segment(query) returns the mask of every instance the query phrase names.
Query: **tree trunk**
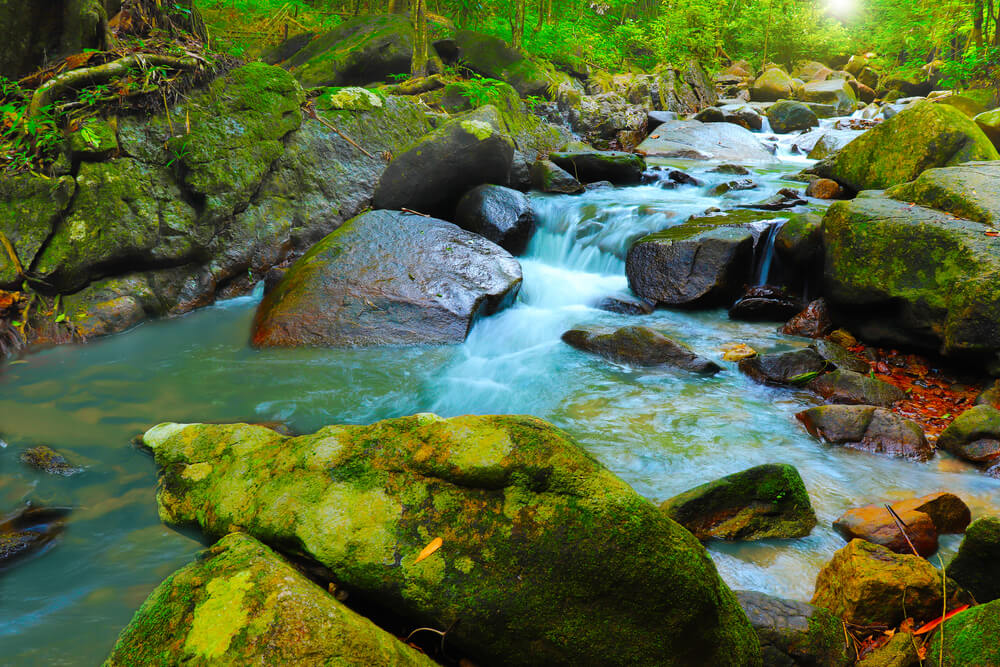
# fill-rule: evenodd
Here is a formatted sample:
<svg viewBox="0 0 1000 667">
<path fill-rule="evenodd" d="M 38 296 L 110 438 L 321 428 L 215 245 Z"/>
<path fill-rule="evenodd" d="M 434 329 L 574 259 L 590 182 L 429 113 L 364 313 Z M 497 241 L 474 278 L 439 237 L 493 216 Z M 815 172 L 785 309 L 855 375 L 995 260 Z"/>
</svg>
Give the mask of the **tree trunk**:
<svg viewBox="0 0 1000 667">
<path fill-rule="evenodd" d="M 981 52 L 983 48 L 983 23 L 984 9 L 983 0 L 973 0 L 973 24 L 972 41 L 975 43 L 977 50 Z"/>
<path fill-rule="evenodd" d="M 0 75 L 14 79 L 18 79 L 42 66 L 47 62 L 89 49 L 105 50 L 108 46 L 107 11 L 102 0 L 54 0 L 50 2 L 39 2 L 19 0 L 0 0 L 0 35 L 4 36 L 0 47 Z"/>
<path fill-rule="evenodd" d="M 428 32 L 427 23 L 426 0 L 413 0 L 412 4 L 413 8 L 412 19 L 414 36 L 413 41 L 413 53 L 411 63 L 411 72 L 413 76 L 425 76 L 427 72 L 428 52 Z"/>
<path fill-rule="evenodd" d="M 512 27 L 512 35 L 511 46 L 515 49 L 522 49 L 525 19 L 525 8 L 526 0 L 514 0 L 514 6 L 515 12 Z"/>
<path fill-rule="evenodd" d="M 545 6 L 546 0 L 538 0 L 538 11 L 537 22 L 533 32 L 538 33 L 542 28 L 544 24 L 545 14 Z"/>
</svg>

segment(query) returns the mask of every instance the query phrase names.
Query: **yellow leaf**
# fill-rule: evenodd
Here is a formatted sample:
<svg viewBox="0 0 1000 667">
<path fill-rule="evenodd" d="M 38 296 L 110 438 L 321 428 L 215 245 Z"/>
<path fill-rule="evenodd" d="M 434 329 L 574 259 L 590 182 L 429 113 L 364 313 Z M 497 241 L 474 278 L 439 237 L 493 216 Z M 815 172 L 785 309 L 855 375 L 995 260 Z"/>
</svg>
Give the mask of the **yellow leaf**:
<svg viewBox="0 0 1000 667">
<path fill-rule="evenodd" d="M 439 537 L 432 540 L 419 554 L 414 563 L 418 563 L 430 556 L 443 545 L 443 540 Z"/>
</svg>

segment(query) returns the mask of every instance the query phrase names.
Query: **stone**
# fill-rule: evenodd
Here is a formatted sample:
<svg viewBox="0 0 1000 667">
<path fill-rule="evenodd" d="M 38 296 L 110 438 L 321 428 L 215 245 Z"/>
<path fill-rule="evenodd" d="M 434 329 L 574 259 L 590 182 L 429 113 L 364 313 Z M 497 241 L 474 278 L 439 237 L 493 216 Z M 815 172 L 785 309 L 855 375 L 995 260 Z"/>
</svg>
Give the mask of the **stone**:
<svg viewBox="0 0 1000 667">
<path fill-rule="evenodd" d="M 553 67 L 545 61 L 535 59 L 520 51 L 508 47 L 504 40 L 498 37 L 468 30 L 463 30 L 456 33 L 454 38 L 458 51 L 458 59 L 465 66 L 484 77 L 502 80 L 512 86 L 521 97 L 536 96 L 546 96 L 550 86 L 558 81 L 558 76 Z"/>
<path fill-rule="evenodd" d="M 5 516 L 0 516 L 0 570 L 5 570 L 12 565 L 42 551 L 60 537 L 66 526 L 66 518 L 70 512 L 70 508 L 54 507 L 33 507 L 27 505 Z"/>
<path fill-rule="evenodd" d="M 919 641 L 910 633 L 898 631 L 884 644 L 876 648 L 856 662 L 857 667 L 920 667 L 921 661 L 918 651 Z"/>
<path fill-rule="evenodd" d="M 892 187 L 885 192 L 887 197 L 948 213 L 955 216 L 989 225 L 1000 224 L 1000 162 L 971 162 L 953 167 L 929 169 L 923 172 L 913 181 Z"/>
<path fill-rule="evenodd" d="M 833 323 L 825 299 L 821 298 L 811 302 L 800 312 L 795 315 L 784 324 L 781 330 L 783 334 L 815 338 L 820 338 L 830 332 L 833 328 Z"/>
<path fill-rule="evenodd" d="M 778 322 L 786 320 L 800 310 L 801 304 L 797 299 L 789 295 L 784 288 L 767 285 L 761 285 L 747 288 L 743 295 L 731 306 L 728 312 L 728 317 L 735 320 L 754 321 L 773 321 Z"/>
<path fill-rule="evenodd" d="M 897 502 L 892 504 L 893 508 L 899 512 L 912 511 L 925 513 L 932 519 L 935 529 L 939 534 L 958 533 L 964 533 L 971 522 L 971 511 L 964 501 L 954 494 L 947 492 L 938 492 L 931 494 Z"/>
<path fill-rule="evenodd" d="M 1000 150 L 1000 109 L 994 109 L 980 114 L 974 117 L 974 121 L 992 143 L 996 147 Z"/>
<path fill-rule="evenodd" d="M 807 129 L 813 127 L 817 127 L 819 123 L 817 116 L 809 107 L 800 102 L 789 100 L 781 100 L 770 106 L 767 111 L 767 117 L 773 132 L 782 133 L 788 133 Z"/>
<path fill-rule="evenodd" d="M 991 384 L 987 385 L 977 396 L 974 401 L 975 405 L 988 405 L 1000 409 L 1000 380 L 994 380 Z"/>
<path fill-rule="evenodd" d="M 753 82 L 751 89 L 751 100 L 765 102 L 791 98 L 794 87 L 792 78 L 779 67 L 770 67 Z"/>
<path fill-rule="evenodd" d="M 290 438 L 263 427 L 240 424 L 160 424 L 142 436 L 162 471 L 157 497 L 161 519 L 172 525 L 196 527 L 213 539 L 238 526 L 249 535 L 292 547 L 300 558 L 330 570 L 358 603 L 377 603 L 416 623 L 432 618 L 436 627 L 450 628 L 447 645 L 480 664 L 497 660 L 513 665 L 600 663 L 610 665 L 716 663 L 760 665 L 758 641 L 735 598 L 719 577 L 709 555 L 696 539 L 590 456 L 563 431 L 529 416 L 466 416 L 447 419 L 423 413 L 364 426 L 328 426 L 313 434 Z M 443 540 L 441 547 L 422 560 L 417 557 L 436 536 Z"/>
<path fill-rule="evenodd" d="M 938 632 L 930 639 L 927 654 L 935 659 L 934 664 L 943 667 L 997 667 L 1000 663 L 1000 644 L 995 640 L 1000 634 L 1000 601 L 994 601 L 971 608 L 946 621 Z M 943 652 L 943 659 L 940 663 L 936 660 Z"/>
<path fill-rule="evenodd" d="M 978 405 L 964 412 L 952 421 L 939 437 L 937 443 L 938 448 L 949 452 L 961 459 L 972 462 L 986 470 L 993 476 L 1000 477 L 1000 411 L 990 405 Z"/>
<path fill-rule="evenodd" d="M 840 368 L 814 379 L 809 384 L 809 388 L 817 393 L 830 403 L 845 404 L 872 405 L 883 407 L 890 407 L 896 402 L 905 399 L 905 393 L 898 388 L 879 379 L 854 371 Z"/>
<path fill-rule="evenodd" d="M 772 163 L 776 159 L 753 132 L 731 123 L 703 123 L 693 120 L 671 120 L 660 124 L 636 149 L 637 153 L 650 157 L 669 157 L 751 164 Z"/>
<path fill-rule="evenodd" d="M 458 203 L 454 217 L 454 221 L 459 227 L 482 236 L 495 243 L 514 255 L 523 254 L 535 230 L 534 216 L 529 202 L 526 196 L 520 192 L 502 186 L 486 184 L 478 186 L 466 193 Z"/>
<path fill-rule="evenodd" d="M 816 667 L 851 667 L 854 663 L 854 653 L 844 634 L 841 621 L 826 610 L 803 602 L 779 598 L 754 591 L 736 591 L 738 600 L 760 640 L 765 665 L 778 666 L 812 665 Z"/>
<path fill-rule="evenodd" d="M 836 341 L 822 339 L 815 342 L 812 347 L 826 360 L 836 368 L 866 375 L 870 374 L 871 366 L 867 361 L 852 352 Z"/>
<path fill-rule="evenodd" d="M 618 151 L 563 151 L 551 153 L 548 158 L 557 165 L 573 175 L 581 182 L 609 181 L 615 184 L 638 184 L 646 167 L 644 159 L 639 155 Z"/>
<path fill-rule="evenodd" d="M 913 180 L 928 168 L 951 166 L 971 161 L 1000 159 L 997 150 L 973 121 L 953 107 L 922 101 L 914 104 L 865 133 L 831 156 L 807 170 L 822 177 L 830 178 L 853 190 L 882 189 Z"/>
<path fill-rule="evenodd" d="M 817 522 L 809 497 L 798 471 L 789 464 L 766 464 L 744 470 L 701 485 L 664 501 L 660 506 L 665 513 L 702 540 L 715 539 L 734 541 L 747 541 L 772 538 L 795 538 L 809 535 Z"/>
<path fill-rule="evenodd" d="M 235 532 L 223 537 L 193 562 L 173 573 L 150 594 L 118 639 L 104 666 L 111 667 L 145 664 L 313 664 L 367 666 L 372 664 L 431 667 L 437 663 L 350 609 L 285 561 L 275 552 L 249 535 Z"/>
<path fill-rule="evenodd" d="M 444 221 L 406 213 L 379 210 L 357 216 L 329 235 L 293 264 L 279 284 L 261 301 L 254 319 L 252 341 L 258 347 L 317 345 L 328 346 L 359 346 L 397 344 L 434 344 L 463 342 L 476 319 L 500 310 L 513 301 L 521 285 L 521 270 L 517 260 L 496 244 Z"/>
<path fill-rule="evenodd" d="M 905 536 L 890 513 L 883 506 L 873 505 L 846 510 L 833 524 L 834 529 L 846 540 L 861 539 L 883 546 L 896 553 L 911 554 L 910 543 L 920 556 L 928 557 L 938 550 L 938 533 L 930 516 L 923 512 L 893 508 L 906 528 Z"/>
<path fill-rule="evenodd" d="M 644 315 L 651 314 L 655 310 L 654 306 L 647 301 L 630 295 L 621 294 L 605 297 L 598 301 L 594 307 L 598 309 L 610 312 L 628 315 Z"/>
<path fill-rule="evenodd" d="M 813 348 L 805 348 L 792 351 L 760 355 L 740 361 L 739 370 L 754 380 L 764 384 L 780 386 L 792 386 L 804 384 L 827 368 L 827 363 Z"/>
<path fill-rule="evenodd" d="M 827 200 L 844 198 L 845 192 L 837 182 L 831 179 L 819 178 L 810 183 L 806 189 L 806 196 Z"/>
<path fill-rule="evenodd" d="M 858 100 L 855 92 L 846 79 L 835 79 L 807 82 L 797 97 L 805 102 L 833 105 L 838 116 L 844 116 L 849 115 L 857 108 Z"/>
<path fill-rule="evenodd" d="M 910 554 L 897 554 L 882 546 L 855 538 L 835 553 L 832 559 L 818 574 L 811 604 L 825 608 L 849 623 L 865 626 L 882 625 L 893 628 L 908 617 L 912 617 L 917 626 L 939 617 L 944 607 L 942 573 L 928 561 L 921 557 Z M 972 599 L 950 579 L 947 583 L 947 609 L 952 609 Z"/>
<path fill-rule="evenodd" d="M 806 152 L 808 159 L 821 160 L 832 156 L 863 134 L 863 131 L 824 128 L 816 131 L 818 135 Z"/>
<path fill-rule="evenodd" d="M 465 192 L 481 184 L 506 185 L 513 161 L 514 147 L 512 139 L 492 125 L 483 121 L 458 118 L 449 121 L 439 128 L 419 139 L 405 151 L 395 157 L 382 174 L 374 195 L 375 208 L 400 210 L 406 208 L 441 217 L 450 217 L 458 201 Z"/>
<path fill-rule="evenodd" d="M 929 460 L 933 455 L 933 450 L 919 425 L 912 421 L 904 419 L 887 409 L 862 405 L 825 405 L 811 408 L 798 413 L 796 417 L 811 435 L 831 444 L 869 452 L 921 461 Z"/>
<path fill-rule="evenodd" d="M 631 326 L 618 328 L 588 326 L 566 331 L 560 339 L 575 348 L 598 355 L 618 362 L 643 366 L 673 366 L 695 373 L 710 375 L 722 370 L 717 364 L 696 354 L 686 346 L 669 338 L 661 332 L 642 326 Z"/>
<path fill-rule="evenodd" d="M 822 218 L 814 214 L 786 214 L 787 219 L 777 231 L 774 237 L 774 250 L 780 259 L 804 272 L 812 272 L 818 264 L 822 262 L 823 250 L 823 231 Z"/>
<path fill-rule="evenodd" d="M 979 603 L 985 603 L 1000 599 L 1000 516 L 984 516 L 969 524 L 958 552 L 946 568 L 947 576 L 953 579 L 972 594 Z"/>
<path fill-rule="evenodd" d="M 562 194 L 578 194 L 585 190 L 584 186 L 568 172 L 549 160 L 537 160 L 531 167 L 530 174 L 532 186 L 543 192 Z"/>
<path fill-rule="evenodd" d="M 19 456 L 21 462 L 28 466 L 45 473 L 67 477 L 83 472 L 84 468 L 72 464 L 61 454 L 46 445 L 39 445 L 23 450 Z"/>
<path fill-rule="evenodd" d="M 70 175 L 53 178 L 25 174 L 21 175 L 6 175 L 0 179 L 0 231 L 11 245 L 24 269 L 31 266 L 37 254 L 51 234 L 62 214 L 71 201 L 76 189 L 75 180 Z M 0 289 L 20 289 L 23 279 L 8 254 L 5 250 L 0 255 Z"/>
</svg>

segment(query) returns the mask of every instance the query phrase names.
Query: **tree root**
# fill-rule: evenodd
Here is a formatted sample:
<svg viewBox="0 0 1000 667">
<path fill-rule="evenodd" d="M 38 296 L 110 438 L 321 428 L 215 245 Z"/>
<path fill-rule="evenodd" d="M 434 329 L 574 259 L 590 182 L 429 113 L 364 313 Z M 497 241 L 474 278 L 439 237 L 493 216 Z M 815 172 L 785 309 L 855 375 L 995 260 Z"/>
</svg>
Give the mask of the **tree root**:
<svg viewBox="0 0 1000 667">
<path fill-rule="evenodd" d="M 33 95 L 28 109 L 27 118 L 35 118 L 42 109 L 69 92 L 88 86 L 107 82 L 114 78 L 127 75 L 132 68 L 144 68 L 150 66 L 161 66 L 181 70 L 195 70 L 199 65 L 199 61 L 193 57 L 178 57 L 155 54 L 134 54 L 102 65 L 68 71 L 50 80 L 37 89 Z"/>
</svg>

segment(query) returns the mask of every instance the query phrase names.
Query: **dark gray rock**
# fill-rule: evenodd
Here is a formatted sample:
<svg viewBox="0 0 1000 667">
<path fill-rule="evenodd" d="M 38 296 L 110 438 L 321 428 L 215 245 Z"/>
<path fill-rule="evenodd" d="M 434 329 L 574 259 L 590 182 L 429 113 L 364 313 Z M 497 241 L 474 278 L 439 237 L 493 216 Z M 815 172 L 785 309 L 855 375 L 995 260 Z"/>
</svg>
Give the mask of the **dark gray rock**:
<svg viewBox="0 0 1000 667">
<path fill-rule="evenodd" d="M 549 158 L 552 162 L 573 175 L 582 182 L 609 181 L 616 184 L 635 184 L 640 182 L 645 166 L 645 161 L 641 156 L 621 151 L 598 151 L 567 151 L 551 153 Z"/>
<path fill-rule="evenodd" d="M 520 192 L 502 186 L 485 184 L 472 189 L 463 196 L 456 209 L 454 220 L 456 224 L 466 230 L 480 235 L 499 245 L 516 256 L 524 251 L 535 230 L 534 218 L 530 203 L 525 195 Z"/>
<path fill-rule="evenodd" d="M 563 194 L 578 194 L 585 190 L 584 186 L 568 172 L 549 160 L 538 160 L 532 164 L 530 172 L 531 183 L 534 188 L 544 192 Z"/>
<path fill-rule="evenodd" d="M 42 445 L 29 448 L 21 452 L 19 458 L 22 463 L 42 472 L 50 474 L 68 477 L 83 472 L 84 468 L 71 464 L 64 456 L 47 446 Z"/>
<path fill-rule="evenodd" d="M 0 519 L 0 573 L 16 562 L 42 551 L 61 535 L 66 526 L 66 518 L 70 512 L 70 508 L 54 507 L 50 508 L 25 506 Z"/>
<path fill-rule="evenodd" d="M 823 405 L 800 412 L 796 416 L 810 434 L 832 444 L 889 456 L 925 461 L 933 456 L 933 450 L 919 425 L 884 408 L 862 405 Z"/>
<path fill-rule="evenodd" d="M 946 574 L 971 593 L 980 604 L 1000 598 L 1000 516 L 985 516 L 978 519 L 968 526 L 965 536 L 954 559 L 947 565 Z"/>
<path fill-rule="evenodd" d="M 595 304 L 596 308 L 610 312 L 629 315 L 644 315 L 652 313 L 655 309 L 654 305 L 645 300 L 631 296 L 622 294 L 605 297 Z"/>
<path fill-rule="evenodd" d="M 654 366 L 667 365 L 702 374 L 714 374 L 721 370 L 720 366 L 709 360 L 697 355 L 686 346 L 676 342 L 659 332 L 647 327 L 637 326 L 630 326 L 617 329 L 606 327 L 585 327 L 569 330 L 562 335 L 562 340 L 575 348 L 602 356 L 615 361 L 643 366 Z"/>
<path fill-rule="evenodd" d="M 812 347 L 793 351 L 760 355 L 741 360 L 739 364 L 739 370 L 756 381 L 764 384 L 786 386 L 803 385 L 817 375 L 827 369 L 828 364 Z"/>
<path fill-rule="evenodd" d="M 805 602 L 782 599 L 754 591 L 736 591 L 738 600 L 760 639 L 765 664 L 769 667 L 849 667 L 854 664 L 853 652 L 843 632 L 841 621 L 828 611 Z"/>
</svg>

